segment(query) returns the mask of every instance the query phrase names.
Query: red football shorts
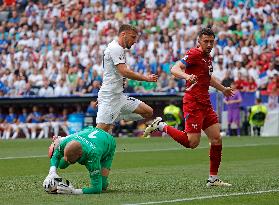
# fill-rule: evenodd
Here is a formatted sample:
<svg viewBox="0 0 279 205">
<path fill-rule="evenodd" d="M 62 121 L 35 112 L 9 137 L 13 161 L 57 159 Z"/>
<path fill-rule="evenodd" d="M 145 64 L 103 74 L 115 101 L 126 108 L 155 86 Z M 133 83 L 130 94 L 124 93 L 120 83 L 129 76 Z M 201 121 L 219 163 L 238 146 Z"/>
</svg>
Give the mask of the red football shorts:
<svg viewBox="0 0 279 205">
<path fill-rule="evenodd" d="M 194 102 L 195 103 L 184 103 L 183 105 L 183 109 L 185 121 L 185 132 L 188 133 L 201 133 L 201 130 L 204 130 L 213 125 L 217 123 L 219 123 L 217 115 L 213 109 L 211 105 L 200 105 Z"/>
</svg>

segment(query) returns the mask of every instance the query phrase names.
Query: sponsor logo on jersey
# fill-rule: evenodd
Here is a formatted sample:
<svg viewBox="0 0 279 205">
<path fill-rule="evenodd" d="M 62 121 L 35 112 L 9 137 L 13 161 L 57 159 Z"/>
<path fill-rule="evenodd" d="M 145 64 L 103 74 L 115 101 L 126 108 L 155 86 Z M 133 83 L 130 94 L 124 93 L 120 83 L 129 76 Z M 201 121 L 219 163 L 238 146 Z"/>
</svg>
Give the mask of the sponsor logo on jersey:
<svg viewBox="0 0 279 205">
<path fill-rule="evenodd" d="M 125 60 L 125 54 L 123 52 L 119 57 L 120 60 Z"/>
<path fill-rule="evenodd" d="M 192 127 L 195 129 L 197 129 L 198 124 L 197 126 L 197 124 L 192 124 Z"/>
<path fill-rule="evenodd" d="M 211 65 L 208 66 L 209 71 L 209 75 L 212 75 L 213 71 L 213 66 Z"/>
</svg>

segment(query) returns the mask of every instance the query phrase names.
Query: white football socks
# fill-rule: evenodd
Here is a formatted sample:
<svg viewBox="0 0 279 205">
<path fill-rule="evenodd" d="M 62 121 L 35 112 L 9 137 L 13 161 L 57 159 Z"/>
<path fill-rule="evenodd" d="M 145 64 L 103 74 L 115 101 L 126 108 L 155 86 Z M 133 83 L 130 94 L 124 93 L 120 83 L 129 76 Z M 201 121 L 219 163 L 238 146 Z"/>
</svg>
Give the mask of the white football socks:
<svg viewBox="0 0 279 205">
<path fill-rule="evenodd" d="M 158 125 L 159 130 L 162 132 L 163 132 L 163 128 L 167 125 L 165 122 L 160 122 Z"/>
</svg>

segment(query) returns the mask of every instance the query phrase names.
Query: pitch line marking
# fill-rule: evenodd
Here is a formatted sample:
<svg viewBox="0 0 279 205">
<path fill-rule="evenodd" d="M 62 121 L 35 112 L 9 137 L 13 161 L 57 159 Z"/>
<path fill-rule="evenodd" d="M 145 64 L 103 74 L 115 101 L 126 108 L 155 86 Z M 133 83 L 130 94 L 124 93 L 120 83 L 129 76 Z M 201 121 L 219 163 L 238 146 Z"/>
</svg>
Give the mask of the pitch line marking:
<svg viewBox="0 0 279 205">
<path fill-rule="evenodd" d="M 176 148 L 154 149 L 136 150 L 124 150 L 116 151 L 116 153 L 127 153 L 144 152 L 152 152 L 169 151 L 173 151 L 186 149 L 182 147 L 178 147 Z M 222 146 L 225 148 L 230 148 L 247 147 L 266 146 L 271 145 L 279 145 L 279 143 L 266 143 L 264 144 L 250 144 L 236 145 Z M 29 156 L 9 157 L 1 157 L 0 160 L 18 159 L 35 158 L 43 158 L 48 156 L 46 155 L 33 155 Z M 195 148 L 197 149 L 205 149 L 209 147 L 207 146 L 202 146 L 200 147 Z"/>
<path fill-rule="evenodd" d="M 225 197 L 236 196 L 253 195 L 266 193 L 279 192 L 279 189 L 274 189 L 276 190 L 267 190 L 251 192 L 245 192 L 235 193 L 227 194 L 223 194 L 208 196 L 204 196 L 188 198 L 175 199 L 171 200 L 159 201 L 154 201 L 140 203 L 122 204 L 125 205 L 141 205 L 158 204 L 171 203 L 187 201 L 201 200 L 205 199 L 209 199 Z"/>
</svg>

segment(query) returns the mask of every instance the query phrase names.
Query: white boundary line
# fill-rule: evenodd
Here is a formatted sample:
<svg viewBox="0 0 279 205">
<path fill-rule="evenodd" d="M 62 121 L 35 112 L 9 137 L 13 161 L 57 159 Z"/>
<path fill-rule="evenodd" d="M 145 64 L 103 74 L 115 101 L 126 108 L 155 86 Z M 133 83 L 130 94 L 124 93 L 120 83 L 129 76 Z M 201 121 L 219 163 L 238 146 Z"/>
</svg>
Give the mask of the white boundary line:
<svg viewBox="0 0 279 205">
<path fill-rule="evenodd" d="M 178 147 L 176 148 L 172 148 L 154 149 L 134 150 L 124 150 L 116 151 L 116 153 L 128 153 L 145 152 L 152 152 L 169 151 L 183 150 L 186 149 L 182 147 Z M 224 148 L 230 148 L 247 147 L 266 146 L 271 145 L 279 145 L 279 143 L 269 143 L 257 144 L 253 143 L 255 144 L 250 144 L 236 145 L 224 146 Z M 36 155 L 32 156 L 28 156 L 10 157 L 1 157 L 0 160 L 20 159 L 33 158 L 43 158 L 48 156 L 46 155 Z M 196 149 L 205 149 L 209 147 L 207 146 L 201 146 Z"/>
<path fill-rule="evenodd" d="M 156 204 L 171 203 L 187 201 L 201 200 L 205 199 L 209 199 L 225 197 L 235 196 L 252 195 L 267 193 L 275 192 L 279 192 L 279 189 L 277 189 L 273 190 L 258 191 L 252 192 L 245 192 L 235 193 L 227 194 L 223 194 L 208 196 L 204 196 L 188 198 L 177 199 L 161 201 L 153 201 L 140 203 L 124 204 L 122 205 L 141 205 Z"/>
</svg>

